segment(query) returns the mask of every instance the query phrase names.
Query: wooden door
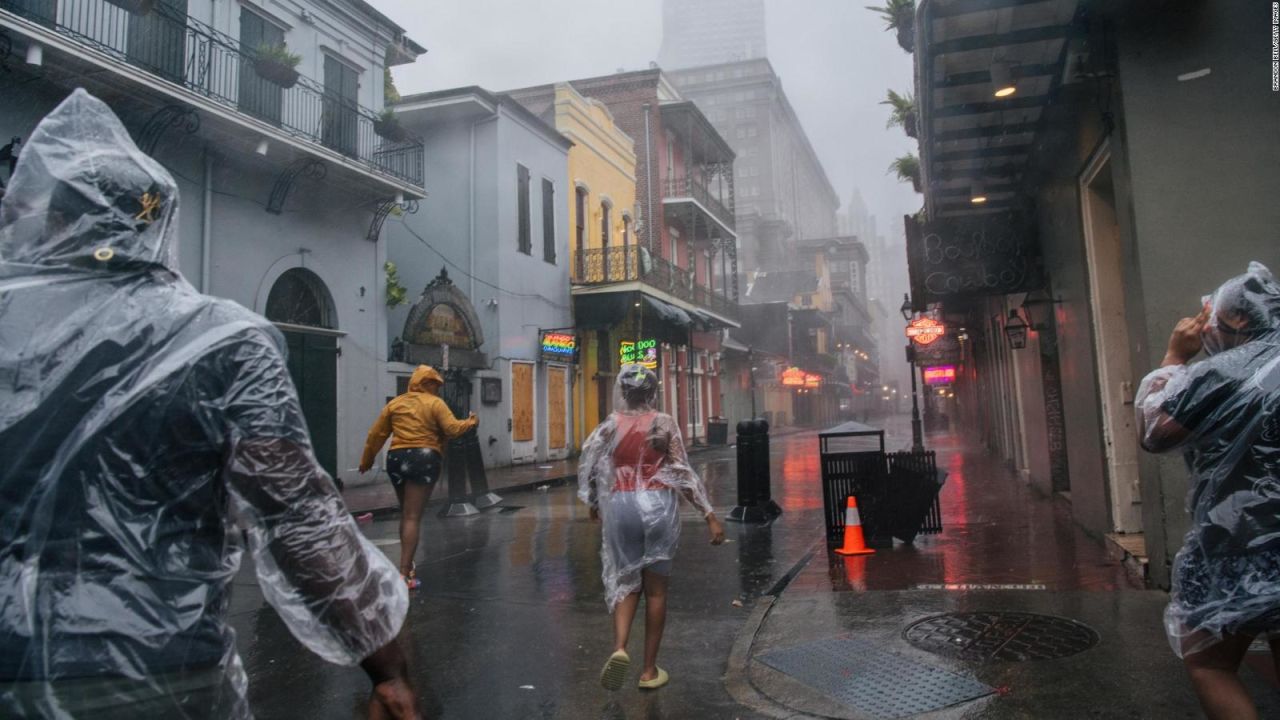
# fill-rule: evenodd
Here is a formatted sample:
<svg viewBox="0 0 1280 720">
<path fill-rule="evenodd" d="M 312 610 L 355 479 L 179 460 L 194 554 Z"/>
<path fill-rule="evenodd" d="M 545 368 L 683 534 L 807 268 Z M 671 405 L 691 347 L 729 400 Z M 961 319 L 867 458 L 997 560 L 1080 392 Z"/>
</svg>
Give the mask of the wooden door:
<svg viewBox="0 0 1280 720">
<path fill-rule="evenodd" d="M 511 452 L 512 460 L 524 460 L 536 454 L 534 443 L 534 363 L 511 363 Z"/>
<path fill-rule="evenodd" d="M 550 366 L 547 370 L 548 425 L 549 448 L 552 452 L 566 448 L 566 396 L 567 376 L 566 369 L 562 367 Z"/>
</svg>

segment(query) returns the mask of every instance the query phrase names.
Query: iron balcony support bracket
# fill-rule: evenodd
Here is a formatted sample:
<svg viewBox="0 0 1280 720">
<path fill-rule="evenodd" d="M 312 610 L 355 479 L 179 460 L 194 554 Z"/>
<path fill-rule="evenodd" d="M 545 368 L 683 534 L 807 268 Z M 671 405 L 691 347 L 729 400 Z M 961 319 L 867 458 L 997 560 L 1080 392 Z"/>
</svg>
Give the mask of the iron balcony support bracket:
<svg viewBox="0 0 1280 720">
<path fill-rule="evenodd" d="M 172 128 L 180 128 L 188 134 L 194 134 L 200 129 L 201 123 L 199 115 L 191 108 L 175 104 L 170 104 L 161 108 L 151 115 L 138 134 L 137 143 L 140 149 L 148 155 L 153 155 L 156 148 L 166 131 Z"/>
<path fill-rule="evenodd" d="M 371 242 L 377 242 L 384 223 L 388 216 L 394 212 L 398 215 L 409 214 L 416 214 L 419 208 L 418 200 L 410 199 L 403 202 L 397 202 L 394 198 L 380 202 L 376 209 L 367 234 L 366 239 Z"/>
<path fill-rule="evenodd" d="M 300 158 L 289 165 L 278 177 L 271 192 L 266 209 L 270 213 L 278 215 L 282 213 L 287 198 L 299 176 L 305 174 L 312 179 L 321 180 L 327 176 L 327 168 L 321 160 L 313 158 Z"/>
</svg>

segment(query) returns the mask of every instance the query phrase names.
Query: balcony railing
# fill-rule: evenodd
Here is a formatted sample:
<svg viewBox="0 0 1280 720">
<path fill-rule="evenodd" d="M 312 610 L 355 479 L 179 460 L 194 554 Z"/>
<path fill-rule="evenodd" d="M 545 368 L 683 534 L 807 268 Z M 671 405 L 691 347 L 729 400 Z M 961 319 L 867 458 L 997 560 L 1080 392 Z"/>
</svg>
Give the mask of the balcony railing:
<svg viewBox="0 0 1280 720">
<path fill-rule="evenodd" d="M 580 285 L 598 285 L 632 281 L 638 281 L 734 320 L 738 317 L 738 301 L 695 282 L 693 274 L 635 245 L 628 246 L 590 249 L 578 252 L 573 267 L 573 283 Z"/>
<path fill-rule="evenodd" d="M 732 230 L 735 226 L 735 219 L 734 212 L 725 205 L 722 201 L 700 182 L 694 178 L 689 176 L 681 177 L 668 177 L 664 184 L 664 199 L 677 199 L 690 198 L 698 202 L 704 207 L 721 223 Z"/>
<path fill-rule="evenodd" d="M 239 42 L 160 0 L 145 14 L 131 12 L 105 0 L 0 0 L 0 9 L 56 31 L 83 44 L 234 110 L 269 124 L 294 137 L 320 145 L 347 156 L 377 172 L 419 186 L 423 184 L 423 146 L 417 139 L 393 142 L 379 136 L 373 127 L 378 115 L 371 110 L 327 90 L 315 81 L 302 76 L 289 89 L 261 76 L 255 68 L 256 51 L 241 47 Z"/>
</svg>

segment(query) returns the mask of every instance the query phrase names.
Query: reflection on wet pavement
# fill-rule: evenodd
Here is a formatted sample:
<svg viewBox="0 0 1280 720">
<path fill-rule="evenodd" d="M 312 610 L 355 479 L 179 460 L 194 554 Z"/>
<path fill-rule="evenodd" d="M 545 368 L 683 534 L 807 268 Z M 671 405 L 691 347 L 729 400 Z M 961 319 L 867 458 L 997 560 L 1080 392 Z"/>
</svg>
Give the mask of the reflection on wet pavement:
<svg viewBox="0 0 1280 720">
<path fill-rule="evenodd" d="M 671 674 L 673 683 L 659 692 L 641 693 L 631 684 L 615 695 L 598 688 L 598 673 L 611 645 L 611 622 L 604 605 L 600 578 L 599 533 L 570 486 L 508 495 L 507 504 L 521 509 L 446 520 L 431 516 L 425 522 L 417 572 L 424 586 L 414 593 L 404 634 L 427 718 L 741 718 L 764 717 L 735 703 L 722 683 L 731 646 L 755 602 L 790 572 L 799 570 L 785 594 L 908 590 L 927 584 L 1042 584 L 1050 590 L 1112 590 L 1137 587 L 1120 566 L 1071 524 L 1066 507 L 1035 497 L 1000 467 L 944 436 L 932 438 L 950 475 L 942 496 L 944 533 L 868 557 L 841 559 L 819 546 L 823 527 L 816 432 L 773 438 L 773 495 L 785 512 L 776 522 L 758 527 L 728 523 L 729 544 L 713 548 L 695 511 L 686 512 L 681 547 L 673 568 L 667 628 L 660 662 Z M 242 575 L 233 604 L 233 618 L 251 682 L 251 699 L 259 718 L 348 717 L 361 712 L 369 685 L 360 670 L 329 665 L 307 654 L 254 592 L 250 575 Z M 693 458 L 722 517 L 737 499 L 733 448 L 700 451 Z M 365 526 L 366 533 L 394 559 L 398 556 L 397 523 L 393 517 Z M 901 422 L 890 426 L 890 447 L 902 446 Z M 642 634 L 638 623 L 632 639 L 632 654 L 639 652 Z M 812 561 L 800 568 L 796 563 L 816 548 Z"/>
</svg>

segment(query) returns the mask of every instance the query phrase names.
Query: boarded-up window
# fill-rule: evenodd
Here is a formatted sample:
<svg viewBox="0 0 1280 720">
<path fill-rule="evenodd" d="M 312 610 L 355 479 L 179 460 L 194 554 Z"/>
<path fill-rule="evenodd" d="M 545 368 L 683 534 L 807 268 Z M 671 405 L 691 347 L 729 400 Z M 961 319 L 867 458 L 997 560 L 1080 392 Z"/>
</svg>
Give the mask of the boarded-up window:
<svg viewBox="0 0 1280 720">
<path fill-rule="evenodd" d="M 531 229 L 530 206 L 530 176 L 529 171 L 525 166 L 517 164 L 518 184 L 518 251 L 525 254 L 531 254 Z"/>
</svg>

